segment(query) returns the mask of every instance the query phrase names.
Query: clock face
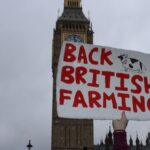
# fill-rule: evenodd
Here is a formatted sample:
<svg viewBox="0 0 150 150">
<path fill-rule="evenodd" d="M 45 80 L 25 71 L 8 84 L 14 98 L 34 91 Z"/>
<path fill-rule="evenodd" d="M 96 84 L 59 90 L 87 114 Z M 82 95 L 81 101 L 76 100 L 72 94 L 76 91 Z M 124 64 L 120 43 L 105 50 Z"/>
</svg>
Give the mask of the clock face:
<svg viewBox="0 0 150 150">
<path fill-rule="evenodd" d="M 70 34 L 72 35 L 68 35 L 65 39 L 67 41 L 76 42 L 83 43 L 84 41 L 80 36 L 75 34 Z"/>
</svg>

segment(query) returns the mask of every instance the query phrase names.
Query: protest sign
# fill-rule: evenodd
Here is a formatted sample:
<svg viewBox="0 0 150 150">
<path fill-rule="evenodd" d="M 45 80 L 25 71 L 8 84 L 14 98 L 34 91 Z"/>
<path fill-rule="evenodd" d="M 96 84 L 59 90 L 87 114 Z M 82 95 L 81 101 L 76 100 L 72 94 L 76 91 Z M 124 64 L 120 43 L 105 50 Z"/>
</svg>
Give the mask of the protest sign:
<svg viewBox="0 0 150 150">
<path fill-rule="evenodd" d="M 57 79 L 57 108 L 58 116 L 64 118 L 99 119 L 119 119 L 122 111 L 125 111 L 128 119 L 133 120 L 150 120 L 150 55 L 138 52 L 107 47 L 86 44 L 80 43 L 64 42 L 62 46 L 59 62 L 58 68 Z"/>
</svg>

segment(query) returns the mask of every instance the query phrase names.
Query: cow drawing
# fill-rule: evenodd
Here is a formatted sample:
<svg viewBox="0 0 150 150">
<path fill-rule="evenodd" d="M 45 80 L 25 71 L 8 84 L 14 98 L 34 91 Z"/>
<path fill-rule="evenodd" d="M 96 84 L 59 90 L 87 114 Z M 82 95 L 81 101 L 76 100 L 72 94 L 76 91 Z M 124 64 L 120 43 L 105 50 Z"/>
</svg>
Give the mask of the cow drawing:
<svg viewBox="0 0 150 150">
<path fill-rule="evenodd" d="M 124 68 L 125 73 L 126 72 L 130 72 L 128 71 L 133 72 L 142 73 L 146 72 L 146 68 L 144 64 L 140 61 L 138 59 L 132 58 L 129 57 L 128 54 L 123 54 L 117 57 L 120 59 L 120 60 Z"/>
</svg>

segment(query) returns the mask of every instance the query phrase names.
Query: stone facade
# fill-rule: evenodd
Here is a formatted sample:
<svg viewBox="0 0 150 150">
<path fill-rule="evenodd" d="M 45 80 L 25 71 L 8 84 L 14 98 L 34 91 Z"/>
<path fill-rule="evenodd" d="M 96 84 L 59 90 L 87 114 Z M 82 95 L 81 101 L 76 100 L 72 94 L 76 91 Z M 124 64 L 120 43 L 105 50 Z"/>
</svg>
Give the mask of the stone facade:
<svg viewBox="0 0 150 150">
<path fill-rule="evenodd" d="M 68 35 L 72 35 L 72 34 L 80 36 L 82 38 L 84 42 L 93 44 L 93 33 L 92 29 L 90 25 L 90 21 L 86 18 L 82 11 L 81 2 L 81 0 L 64 0 L 64 10 L 62 14 L 58 19 L 56 22 L 56 26 L 54 30 L 53 39 L 53 47 L 52 45 L 53 52 L 52 56 L 53 58 L 52 62 L 53 76 L 54 81 L 53 82 L 53 100 L 52 131 L 52 150 L 82 150 L 87 148 L 88 150 L 92 150 L 94 149 L 93 140 L 93 122 L 92 120 L 88 120 L 66 119 L 58 118 L 56 108 L 56 78 L 58 62 L 62 42 L 63 42 Z"/>
</svg>

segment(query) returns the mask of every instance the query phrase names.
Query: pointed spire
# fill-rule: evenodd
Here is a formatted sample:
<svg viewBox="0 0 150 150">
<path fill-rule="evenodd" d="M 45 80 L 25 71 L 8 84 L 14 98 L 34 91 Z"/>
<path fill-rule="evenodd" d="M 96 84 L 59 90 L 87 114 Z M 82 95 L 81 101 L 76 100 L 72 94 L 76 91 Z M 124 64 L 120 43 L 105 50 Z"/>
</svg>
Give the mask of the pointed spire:
<svg viewBox="0 0 150 150">
<path fill-rule="evenodd" d="M 101 139 L 100 144 L 100 146 L 103 146 L 103 144 L 104 146 L 103 139 Z"/>
<path fill-rule="evenodd" d="M 105 145 L 108 145 L 108 135 L 106 133 L 105 141 Z"/>
<path fill-rule="evenodd" d="M 133 146 L 133 141 L 131 135 L 130 137 L 130 141 L 129 139 L 130 146 Z"/>
<path fill-rule="evenodd" d="M 148 137 L 150 140 L 150 132 L 148 132 Z"/>
<path fill-rule="evenodd" d="M 60 9 L 58 9 L 58 19 L 60 14 Z"/>
<path fill-rule="evenodd" d="M 112 134 L 111 129 L 111 125 L 109 125 L 108 140 L 108 145 L 112 145 L 113 143 Z"/>
<path fill-rule="evenodd" d="M 112 138 L 111 125 L 109 125 L 109 133 L 108 134 L 109 138 Z"/>
<path fill-rule="evenodd" d="M 109 125 L 109 132 L 111 132 L 111 125 Z"/>
<path fill-rule="evenodd" d="M 136 142 L 136 146 L 139 146 L 140 142 L 137 134 Z"/>
</svg>

